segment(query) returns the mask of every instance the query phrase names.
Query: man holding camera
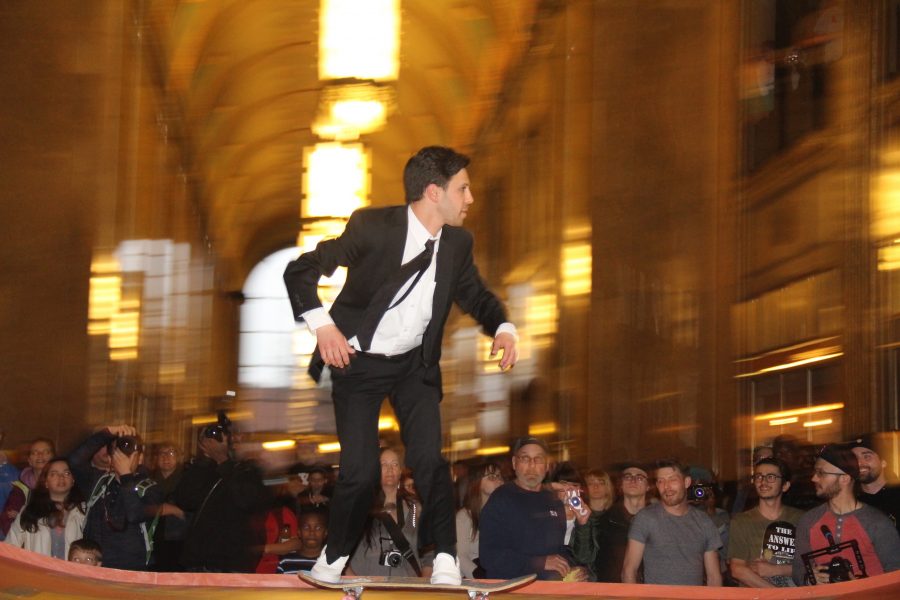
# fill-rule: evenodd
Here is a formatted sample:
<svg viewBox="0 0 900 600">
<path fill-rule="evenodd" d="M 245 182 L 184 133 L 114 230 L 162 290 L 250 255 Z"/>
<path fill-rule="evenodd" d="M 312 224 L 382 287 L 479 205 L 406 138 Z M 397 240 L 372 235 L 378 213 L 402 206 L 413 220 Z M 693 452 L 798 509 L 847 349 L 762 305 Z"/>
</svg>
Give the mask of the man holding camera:
<svg viewBox="0 0 900 600">
<path fill-rule="evenodd" d="M 265 541 L 264 527 L 254 527 L 254 517 L 261 517 L 266 508 L 266 491 L 259 471 L 252 463 L 235 459 L 231 423 L 220 411 L 218 423 L 204 428 L 198 433 L 199 456 L 187 467 L 175 493 L 175 502 L 182 510 L 193 513 L 192 522 L 185 541 L 181 562 L 186 570 L 194 572 L 255 572 Z"/>
<path fill-rule="evenodd" d="M 670 585 L 705 585 L 712 587 L 722 587 L 722 577 L 719 568 L 718 550 L 722 545 L 719 533 L 709 516 L 688 502 L 687 493 L 692 481 L 687 469 L 676 460 L 657 461 L 655 476 L 660 502 L 642 510 L 633 518 L 623 566 L 622 579 L 623 583 L 637 583 L 638 570 L 643 560 L 644 572 L 644 583 Z"/>
<path fill-rule="evenodd" d="M 777 458 L 761 458 L 755 465 L 751 480 L 760 503 L 757 506 L 734 517 L 731 524 L 727 555 L 731 576 L 743 586 L 761 588 L 776 587 L 794 587 L 791 578 L 792 566 L 795 556 L 795 541 L 796 525 L 803 514 L 801 510 L 785 505 L 781 498 L 791 485 L 791 474 L 787 465 Z"/>
<path fill-rule="evenodd" d="M 103 551 L 105 567 L 139 571 L 148 570 L 152 563 L 152 543 L 153 531 L 161 501 L 160 487 L 151 479 L 142 463 L 144 447 L 133 426 L 120 425 L 105 427 L 91 436 L 69 456 L 69 463 L 77 484 L 87 500 L 87 513 L 83 537 L 99 544 Z M 108 468 L 105 472 L 93 466 L 94 456 L 104 448 L 109 458 Z"/>
<path fill-rule="evenodd" d="M 825 503 L 807 512 L 797 523 L 796 550 L 792 571 L 793 580 L 798 585 L 823 584 L 871 576 L 900 569 L 900 537 L 889 518 L 881 511 L 862 502 L 857 498 L 855 488 L 860 476 L 859 463 L 853 451 L 846 445 L 831 444 L 824 447 L 817 458 L 812 479 L 817 494 Z"/>
<path fill-rule="evenodd" d="M 574 557 L 564 542 L 566 527 L 566 514 L 564 505 L 555 492 L 545 489 L 542 484 L 548 472 L 550 462 L 547 445 L 539 438 L 528 436 L 517 439 L 512 450 L 512 464 L 516 479 L 497 488 L 490 496 L 481 513 L 479 528 L 479 559 L 489 579 L 509 579 L 534 573 L 542 580 L 559 580 L 567 577 L 576 565 Z M 576 521 L 583 525 L 591 515 L 589 510 L 576 511 Z"/>
</svg>

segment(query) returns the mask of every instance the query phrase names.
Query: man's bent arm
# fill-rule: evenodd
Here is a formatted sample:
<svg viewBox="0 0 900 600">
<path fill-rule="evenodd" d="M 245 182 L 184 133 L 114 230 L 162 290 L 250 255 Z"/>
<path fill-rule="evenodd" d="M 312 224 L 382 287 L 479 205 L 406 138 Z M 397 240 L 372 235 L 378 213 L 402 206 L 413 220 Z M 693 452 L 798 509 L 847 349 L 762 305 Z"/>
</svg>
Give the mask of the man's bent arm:
<svg viewBox="0 0 900 600">
<path fill-rule="evenodd" d="M 706 585 L 710 587 L 722 587 L 722 577 L 719 568 L 719 556 L 717 550 L 714 550 L 705 552 L 703 557 L 706 574 Z"/>
<path fill-rule="evenodd" d="M 637 583 L 637 577 L 638 569 L 642 561 L 644 552 L 645 544 L 629 538 L 624 559 L 622 573 L 622 579 L 623 583 Z"/>
<path fill-rule="evenodd" d="M 733 558 L 729 562 L 729 568 L 731 576 L 738 581 L 749 587 L 761 588 L 776 587 L 750 569 L 747 562 L 741 559 Z M 788 565 L 788 577 L 790 574 L 790 566 Z"/>
</svg>

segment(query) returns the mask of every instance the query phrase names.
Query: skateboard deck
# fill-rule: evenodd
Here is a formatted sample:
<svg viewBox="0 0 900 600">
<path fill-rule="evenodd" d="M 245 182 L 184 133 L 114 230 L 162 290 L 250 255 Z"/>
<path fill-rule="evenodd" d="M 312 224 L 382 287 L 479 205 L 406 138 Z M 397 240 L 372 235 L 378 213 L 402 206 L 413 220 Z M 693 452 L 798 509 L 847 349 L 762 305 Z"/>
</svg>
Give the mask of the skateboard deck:
<svg viewBox="0 0 900 600">
<path fill-rule="evenodd" d="M 308 571 L 302 571 L 297 574 L 301 580 L 318 587 L 345 591 L 345 598 L 359 598 L 365 589 L 385 589 L 419 591 L 466 591 L 472 600 L 486 600 L 491 592 L 503 592 L 526 584 L 535 580 L 537 576 L 533 574 L 512 579 L 492 582 L 470 579 L 463 579 L 461 585 L 443 584 L 432 584 L 427 579 L 414 577 L 366 576 L 360 576 L 342 577 L 340 582 L 333 583 L 320 581 L 312 577 Z"/>
</svg>

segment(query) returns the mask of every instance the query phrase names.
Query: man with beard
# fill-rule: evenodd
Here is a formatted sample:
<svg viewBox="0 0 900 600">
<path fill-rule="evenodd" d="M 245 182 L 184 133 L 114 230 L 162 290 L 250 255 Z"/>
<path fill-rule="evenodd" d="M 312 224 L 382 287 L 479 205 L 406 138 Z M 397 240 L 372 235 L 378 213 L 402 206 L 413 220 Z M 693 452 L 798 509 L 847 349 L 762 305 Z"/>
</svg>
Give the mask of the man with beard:
<svg viewBox="0 0 900 600">
<path fill-rule="evenodd" d="M 644 583 L 671 585 L 705 585 L 713 587 L 719 587 L 723 584 L 719 566 L 718 550 L 722 545 L 718 531 L 709 516 L 699 509 L 690 505 L 687 500 L 687 490 L 691 484 L 691 479 L 685 466 L 676 460 L 660 460 L 656 466 L 656 482 L 661 501 L 638 512 L 631 524 L 622 573 L 622 581 L 626 583 L 637 583 L 638 568 L 644 560 Z"/>
<path fill-rule="evenodd" d="M 518 438 L 513 447 L 512 464 L 516 479 L 499 487 L 490 496 L 480 515 L 479 558 L 488 578 L 509 579 L 533 573 L 541 580 L 559 580 L 565 578 L 573 568 L 575 561 L 569 549 L 564 543 L 566 528 L 566 515 L 564 505 L 555 493 L 541 486 L 549 470 L 548 448 L 542 440 L 534 437 Z M 589 517 L 589 510 L 578 518 L 583 525 Z"/>
<path fill-rule="evenodd" d="M 826 502 L 805 514 L 798 523 L 796 538 L 796 559 L 793 563 L 792 576 L 797 585 L 828 583 L 875 575 L 900 569 L 900 537 L 887 516 L 879 510 L 859 501 L 854 491 L 855 483 L 860 477 L 859 465 L 854 452 L 844 445 L 831 444 L 824 447 L 817 458 L 812 479 L 818 497 Z"/>
<path fill-rule="evenodd" d="M 774 458 L 763 458 L 757 462 L 751 479 L 759 502 L 756 507 L 734 517 L 731 523 L 728 550 L 728 557 L 731 576 L 746 587 L 793 587 L 791 564 L 794 558 L 796 524 L 804 511 L 782 504 L 782 496 L 790 487 L 790 472 L 784 463 Z"/>
<path fill-rule="evenodd" d="M 865 435 L 852 441 L 849 445 L 856 456 L 859 464 L 861 491 L 859 495 L 860 500 L 885 512 L 893 522 L 900 532 L 900 487 L 887 485 L 886 474 L 887 462 L 880 457 L 876 450 L 876 445 L 870 435 Z"/>
</svg>

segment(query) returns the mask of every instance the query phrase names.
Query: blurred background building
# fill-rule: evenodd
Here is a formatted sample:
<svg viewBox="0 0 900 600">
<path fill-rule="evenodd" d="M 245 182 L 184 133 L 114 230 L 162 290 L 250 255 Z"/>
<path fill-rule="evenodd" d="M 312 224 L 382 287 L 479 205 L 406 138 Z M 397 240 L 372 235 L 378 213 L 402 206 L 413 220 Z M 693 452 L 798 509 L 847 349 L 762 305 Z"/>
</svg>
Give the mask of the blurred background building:
<svg viewBox="0 0 900 600">
<path fill-rule="evenodd" d="M 304 375 L 313 339 L 292 321 L 280 276 L 286 262 L 323 237 L 339 232 L 353 207 L 402 203 L 402 168 L 407 158 L 423 145 L 448 144 L 471 155 L 475 204 L 468 218 L 483 276 L 506 301 L 522 336 L 522 363 L 502 376 L 488 356 L 489 342 L 462 316 L 445 339 L 445 447 L 452 460 L 503 451 L 511 438 L 527 431 L 548 438 L 561 455 L 586 466 L 673 454 L 734 478 L 745 460 L 739 451 L 787 433 L 811 444 L 899 426 L 900 353 L 900 0 L 364 0 L 355 4 L 336 0 L 8 0 L 0 4 L 0 155 L 2 258 L 0 263 L 1 425 L 9 447 L 44 434 L 66 451 L 94 425 L 133 422 L 149 440 L 176 439 L 189 446 L 195 430 L 225 405 L 240 426 L 249 450 L 271 463 L 336 460 L 330 398 Z M 397 434 L 388 408 L 381 423 L 387 439 Z M 323 296 L 334 296 L 340 274 L 323 285 Z"/>
</svg>

